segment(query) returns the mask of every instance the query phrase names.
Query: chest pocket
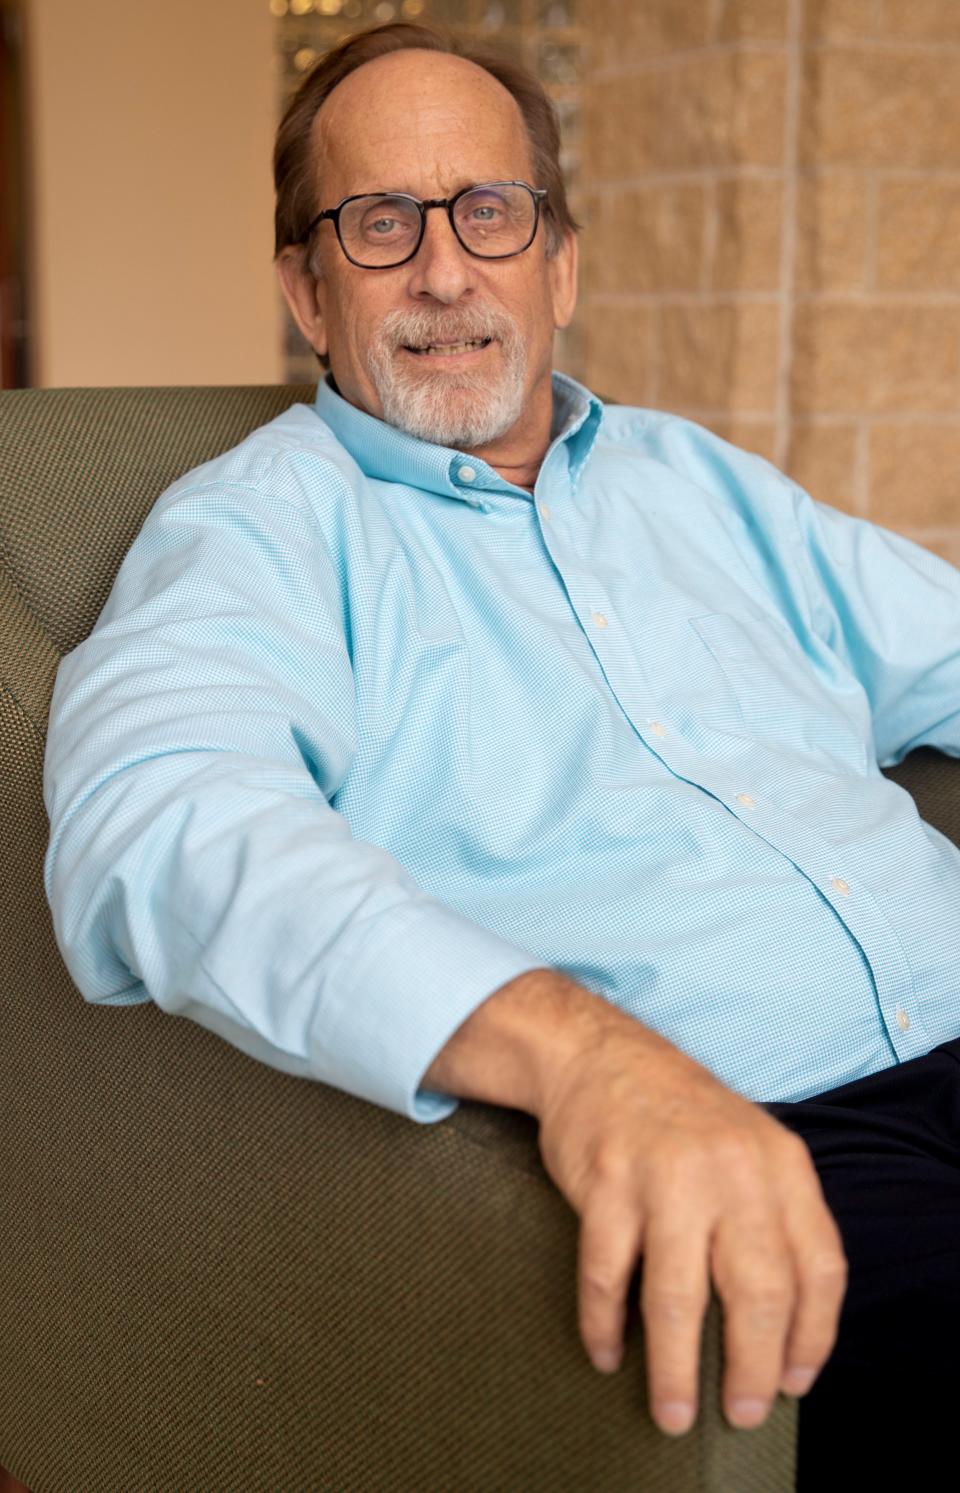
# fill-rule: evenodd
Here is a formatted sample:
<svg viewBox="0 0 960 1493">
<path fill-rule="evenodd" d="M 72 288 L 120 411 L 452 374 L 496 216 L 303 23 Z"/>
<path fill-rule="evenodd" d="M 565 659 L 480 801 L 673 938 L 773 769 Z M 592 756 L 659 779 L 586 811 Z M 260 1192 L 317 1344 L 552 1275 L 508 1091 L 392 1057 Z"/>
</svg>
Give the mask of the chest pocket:
<svg viewBox="0 0 960 1493">
<path fill-rule="evenodd" d="M 818 759 L 849 772 L 865 774 L 868 769 L 871 722 L 865 694 L 854 679 L 837 671 L 831 682 L 823 678 L 788 629 L 773 618 L 762 618 L 744 613 L 714 613 L 689 618 L 690 624 L 723 672 L 736 697 L 745 729 L 759 741 Z"/>
</svg>

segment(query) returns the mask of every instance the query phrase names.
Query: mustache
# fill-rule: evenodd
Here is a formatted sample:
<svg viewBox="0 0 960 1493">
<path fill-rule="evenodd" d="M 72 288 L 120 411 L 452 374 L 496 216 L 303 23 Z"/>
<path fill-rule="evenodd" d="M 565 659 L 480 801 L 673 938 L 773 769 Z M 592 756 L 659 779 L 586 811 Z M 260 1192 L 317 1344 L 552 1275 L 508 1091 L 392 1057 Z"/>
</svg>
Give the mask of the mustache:
<svg viewBox="0 0 960 1493">
<path fill-rule="evenodd" d="M 380 341 L 394 348 L 405 346 L 424 346 L 432 342 L 463 342 L 487 339 L 498 340 L 509 345 L 516 337 L 515 322 L 505 314 L 491 309 L 476 308 L 469 310 L 447 311 L 443 313 L 428 310 L 410 311 L 395 310 L 385 315 L 380 330 Z"/>
</svg>

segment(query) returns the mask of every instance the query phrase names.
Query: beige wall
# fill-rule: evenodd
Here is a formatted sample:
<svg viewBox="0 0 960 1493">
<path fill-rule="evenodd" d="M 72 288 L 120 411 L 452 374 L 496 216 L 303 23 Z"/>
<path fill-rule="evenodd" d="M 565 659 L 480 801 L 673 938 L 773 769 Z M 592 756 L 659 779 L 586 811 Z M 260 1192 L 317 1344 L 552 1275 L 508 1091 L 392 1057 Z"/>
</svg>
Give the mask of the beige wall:
<svg viewBox="0 0 960 1493">
<path fill-rule="evenodd" d="M 264 0 L 26 0 L 30 146 L 34 202 L 32 301 L 37 386 L 272 383 L 281 378 L 280 322 L 272 263 L 272 193 L 270 155 L 276 120 L 272 17 Z"/>
<path fill-rule="evenodd" d="M 642 0 L 627 7 L 618 0 L 592 0 L 595 44 L 587 72 L 582 172 L 591 185 L 583 294 L 586 380 L 616 398 L 682 412 L 778 462 L 820 499 L 906 533 L 960 563 L 960 0 L 683 0 Z"/>
</svg>

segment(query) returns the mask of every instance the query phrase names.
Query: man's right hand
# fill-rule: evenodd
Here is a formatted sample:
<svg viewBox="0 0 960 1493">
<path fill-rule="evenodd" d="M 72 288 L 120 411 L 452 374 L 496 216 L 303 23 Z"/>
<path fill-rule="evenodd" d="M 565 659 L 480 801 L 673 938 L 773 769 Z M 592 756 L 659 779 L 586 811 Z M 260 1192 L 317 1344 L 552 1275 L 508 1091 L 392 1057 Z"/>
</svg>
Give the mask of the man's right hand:
<svg viewBox="0 0 960 1493">
<path fill-rule="evenodd" d="M 777 1392 L 805 1394 L 833 1350 L 847 1277 L 847 1261 L 806 1143 L 761 1108 L 728 1089 L 706 1069 L 626 1014 L 612 1011 L 588 1043 L 547 1075 L 537 1107 L 540 1149 L 547 1172 L 580 1217 L 578 1303 L 581 1336 L 595 1367 L 616 1368 L 622 1354 L 628 1285 L 638 1258 L 642 1254 L 641 1308 L 653 1420 L 667 1433 L 685 1432 L 696 1418 L 701 1330 L 712 1278 L 725 1316 L 724 1414 L 734 1427 L 755 1427 L 763 1421 Z"/>
</svg>

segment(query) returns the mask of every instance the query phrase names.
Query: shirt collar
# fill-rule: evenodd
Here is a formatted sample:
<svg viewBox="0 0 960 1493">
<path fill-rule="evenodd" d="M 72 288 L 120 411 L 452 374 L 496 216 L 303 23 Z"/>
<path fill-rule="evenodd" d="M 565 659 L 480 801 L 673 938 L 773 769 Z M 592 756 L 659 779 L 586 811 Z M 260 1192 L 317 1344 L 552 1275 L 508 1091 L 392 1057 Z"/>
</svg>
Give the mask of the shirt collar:
<svg viewBox="0 0 960 1493">
<path fill-rule="evenodd" d="M 484 508 L 478 493 L 498 491 L 531 500 L 530 492 L 507 481 L 479 457 L 420 440 L 351 405 L 334 389 L 329 372 L 318 383 L 314 409 L 367 476 L 457 498 Z M 553 372 L 553 421 L 550 446 L 544 458 L 544 467 L 556 447 L 566 446 L 571 485 L 575 487 L 595 440 L 603 412 L 602 402 L 569 376 Z"/>
</svg>

